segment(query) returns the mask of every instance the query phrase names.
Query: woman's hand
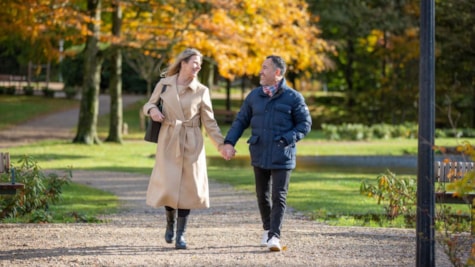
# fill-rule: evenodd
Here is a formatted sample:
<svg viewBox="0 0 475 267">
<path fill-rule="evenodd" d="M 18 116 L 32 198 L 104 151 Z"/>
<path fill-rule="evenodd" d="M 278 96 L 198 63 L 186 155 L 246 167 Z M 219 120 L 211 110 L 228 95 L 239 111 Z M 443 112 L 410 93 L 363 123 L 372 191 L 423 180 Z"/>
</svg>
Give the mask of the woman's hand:
<svg viewBox="0 0 475 267">
<path fill-rule="evenodd" d="M 220 152 L 222 156 L 225 160 L 229 160 L 233 157 L 235 156 L 236 151 L 232 145 L 230 144 L 227 144 L 223 145 L 220 151 Z"/>
<path fill-rule="evenodd" d="M 149 114 L 153 121 L 159 122 L 163 122 L 163 121 L 165 118 L 165 116 L 160 112 L 158 108 L 154 107 L 155 108 L 150 109 Z"/>
</svg>

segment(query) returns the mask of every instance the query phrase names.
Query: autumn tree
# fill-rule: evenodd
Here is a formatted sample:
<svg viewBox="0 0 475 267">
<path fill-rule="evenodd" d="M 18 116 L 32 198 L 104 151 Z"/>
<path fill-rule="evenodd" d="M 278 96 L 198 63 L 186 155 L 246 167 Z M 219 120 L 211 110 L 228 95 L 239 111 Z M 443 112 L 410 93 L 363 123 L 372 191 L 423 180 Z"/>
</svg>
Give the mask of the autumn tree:
<svg viewBox="0 0 475 267">
<path fill-rule="evenodd" d="M 325 66 L 325 51 L 329 46 L 318 37 L 320 31 L 309 23 L 310 19 L 305 1 L 295 1 L 287 0 L 274 3 L 243 0 L 224 1 L 214 0 L 176 1 L 172 4 L 164 1 L 136 1 L 94 0 L 82 1 L 78 0 L 58 1 L 54 3 L 47 1 L 29 1 L 29 3 L 40 3 L 39 6 L 32 6 L 22 9 L 23 12 L 35 12 L 31 17 L 37 19 L 47 15 L 52 24 L 43 28 L 51 30 L 65 28 L 59 24 L 74 25 L 75 31 L 63 32 L 57 38 L 64 38 L 69 45 L 79 45 L 84 42 L 84 71 L 79 121 L 74 142 L 91 144 L 100 142 L 97 133 L 98 98 L 101 66 L 106 55 L 112 55 L 112 80 L 109 90 L 112 94 L 111 127 L 108 139 L 120 141 L 119 131 L 120 121 L 120 82 L 118 78 L 120 74 L 121 54 L 119 50 L 134 50 L 144 55 L 142 64 L 152 60 L 150 73 L 141 76 L 148 77 L 149 87 L 152 82 L 152 78 L 173 56 L 184 48 L 190 46 L 196 47 L 204 53 L 206 62 L 216 66 L 220 74 L 230 81 L 238 77 L 256 75 L 265 56 L 269 54 L 280 54 L 290 65 L 289 71 L 294 73 L 312 69 L 320 72 Z M 103 14 L 115 14 L 109 18 Z M 124 5 L 121 12 L 119 3 Z M 28 29 L 23 27 L 25 36 Z M 143 69 L 138 73 L 145 73 Z"/>
<path fill-rule="evenodd" d="M 84 74 L 82 88 L 82 95 L 79 114 L 79 119 L 76 136 L 73 140 L 74 143 L 82 143 L 89 144 L 100 143 L 97 133 L 97 119 L 99 107 L 100 73 L 103 60 L 103 56 L 99 47 L 101 16 L 101 0 L 87 0 L 87 13 L 90 19 L 87 24 L 89 33 L 86 39 L 86 43 L 84 63 Z"/>
<path fill-rule="evenodd" d="M 0 1 L 0 41 L 6 48 L 7 53 L 14 54 L 19 62 L 25 67 L 30 60 L 37 65 L 45 62 L 56 61 L 59 59 L 59 53 L 58 44 L 61 39 L 71 40 L 82 29 L 78 22 L 84 19 L 81 15 L 70 9 L 61 1 L 55 4 L 45 0 L 27 0 L 23 1 Z"/>
<path fill-rule="evenodd" d="M 0 6 L 4 15 L 0 21 L 3 25 L 0 32 L 12 40 L 17 40 L 22 43 L 22 47 L 32 47 L 23 49 L 29 60 L 58 59 L 59 50 L 52 44 L 57 44 L 61 38 L 72 43 L 79 43 L 87 39 L 86 44 L 84 78 L 78 129 L 74 142 L 95 143 L 99 142 L 96 131 L 100 66 L 102 61 L 98 46 L 99 40 L 100 12 L 101 1 L 87 0 L 87 12 L 81 12 L 83 1 L 73 1 L 59 0 L 53 3 L 45 0 L 27 0 L 20 3 L 15 1 L 2 1 Z"/>
<path fill-rule="evenodd" d="M 337 0 L 333 1 L 309 1 L 312 13 L 320 18 L 319 23 L 322 29 L 322 37 L 335 45 L 338 52 L 332 59 L 335 63 L 335 68 L 324 73 L 320 77 L 326 84 L 329 91 L 343 92 L 345 97 L 337 117 L 329 118 L 335 122 L 354 122 L 370 124 L 383 122 L 394 123 L 401 123 L 406 120 L 413 120 L 415 116 L 413 104 L 417 96 L 417 81 L 418 51 L 418 8 L 413 0 L 391 1 Z"/>
<path fill-rule="evenodd" d="M 326 42 L 319 37 L 320 31 L 311 22 L 306 2 L 291 0 L 265 2 L 261 1 L 239 0 L 229 1 L 209 0 L 208 3 L 210 11 L 200 16 L 196 21 L 192 31 L 187 32 L 184 43 L 202 50 L 208 57 L 213 59 L 221 76 L 232 80 L 245 75 L 257 75 L 265 56 L 272 54 L 277 54 L 283 57 L 289 64 L 289 71 L 302 72 L 311 68 L 315 71 L 320 71 L 326 68 L 326 54 L 331 48 Z"/>
<path fill-rule="evenodd" d="M 471 0 L 453 0 L 451 1 L 437 1 L 436 8 L 436 84 L 437 96 L 436 103 L 439 125 L 444 124 L 453 129 L 460 128 L 471 128 L 475 127 L 475 31 L 472 29 L 475 24 L 475 2 Z"/>
<path fill-rule="evenodd" d="M 289 74 L 295 73 L 302 76 L 306 73 L 318 72 L 328 67 L 326 53 L 332 49 L 326 42 L 319 37 L 320 31 L 312 24 L 305 1 L 297 1 L 289 0 L 274 2 L 240 0 L 228 1 L 210 0 L 205 2 L 209 11 L 197 18 L 190 31 L 186 34 L 184 43 L 200 49 L 217 69 L 220 75 L 227 80 L 227 108 L 230 109 L 230 84 L 234 79 L 242 77 L 256 77 L 266 56 L 273 54 L 281 55 L 289 65 L 289 73 L 288 78 L 293 77 Z M 294 79 L 289 79 L 290 83 L 294 83 Z"/>
</svg>

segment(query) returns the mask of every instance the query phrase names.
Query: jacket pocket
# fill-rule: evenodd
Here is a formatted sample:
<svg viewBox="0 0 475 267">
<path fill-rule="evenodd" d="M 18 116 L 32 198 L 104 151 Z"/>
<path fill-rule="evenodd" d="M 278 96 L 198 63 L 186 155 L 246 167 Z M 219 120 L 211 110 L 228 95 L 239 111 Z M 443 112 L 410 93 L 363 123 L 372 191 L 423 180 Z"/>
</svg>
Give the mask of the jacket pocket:
<svg viewBox="0 0 475 267">
<path fill-rule="evenodd" d="M 247 141 L 248 145 L 249 143 L 249 149 L 252 163 L 259 160 L 262 153 L 262 150 L 260 146 L 259 145 L 259 136 L 254 136 L 253 134 Z"/>
<path fill-rule="evenodd" d="M 247 142 L 249 145 L 253 145 L 257 143 L 259 139 L 259 136 L 251 136 L 247 141 Z"/>
<path fill-rule="evenodd" d="M 272 164 L 283 165 L 288 165 L 292 163 L 294 159 L 294 154 L 295 144 L 293 144 L 287 145 L 285 141 L 281 140 L 276 140 L 278 141 L 274 141 L 274 149 L 272 155 Z"/>
<path fill-rule="evenodd" d="M 280 104 L 276 104 L 275 106 L 275 110 L 284 114 L 286 114 L 290 115 L 291 113 L 291 107 L 290 105 Z"/>
</svg>

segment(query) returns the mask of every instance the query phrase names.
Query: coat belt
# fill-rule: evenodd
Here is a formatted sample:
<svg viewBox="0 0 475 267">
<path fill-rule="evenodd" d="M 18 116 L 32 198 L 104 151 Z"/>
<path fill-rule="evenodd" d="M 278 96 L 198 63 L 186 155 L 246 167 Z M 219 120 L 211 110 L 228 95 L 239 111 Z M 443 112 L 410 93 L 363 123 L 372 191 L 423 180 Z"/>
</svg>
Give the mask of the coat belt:
<svg viewBox="0 0 475 267">
<path fill-rule="evenodd" d="M 173 127 L 173 131 L 171 139 L 167 146 L 167 150 L 173 149 L 173 145 L 175 147 L 176 155 L 176 157 L 180 157 L 184 148 L 183 144 L 178 140 L 187 140 L 185 128 L 189 128 L 200 127 L 200 119 L 199 117 L 195 117 L 193 118 L 185 121 L 179 120 L 170 121 L 166 120 L 162 123 Z"/>
</svg>

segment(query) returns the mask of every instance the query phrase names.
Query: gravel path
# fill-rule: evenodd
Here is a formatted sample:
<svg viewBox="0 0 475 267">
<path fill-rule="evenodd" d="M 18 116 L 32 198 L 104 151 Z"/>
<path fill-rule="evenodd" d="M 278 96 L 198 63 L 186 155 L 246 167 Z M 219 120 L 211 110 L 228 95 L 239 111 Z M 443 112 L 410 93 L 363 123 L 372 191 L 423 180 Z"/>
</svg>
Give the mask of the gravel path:
<svg viewBox="0 0 475 267">
<path fill-rule="evenodd" d="M 99 224 L 1 224 L 0 266 L 415 266 L 416 254 L 416 239 L 414 230 L 400 229 L 356 227 L 336 227 L 310 221 L 289 208 L 284 221 L 281 243 L 287 247 L 286 251 L 274 253 L 258 245 L 261 233 L 257 206 L 254 194 L 235 190 L 230 186 L 210 181 L 211 208 L 204 210 L 192 210 L 187 235 L 188 250 L 175 250 L 173 245 L 166 244 L 163 237 L 165 218 L 163 209 L 153 209 L 145 206 L 145 192 L 149 176 L 125 173 L 105 172 L 73 171 L 73 181 L 85 184 L 114 193 L 122 200 L 123 208 L 120 213 L 102 218 L 108 222 Z M 29 140 L 18 140 L 13 144 L 20 144 L 40 139 L 41 136 L 51 136 L 52 132 L 59 132 L 53 121 L 74 121 L 71 117 L 51 118 L 57 114 L 43 118 L 35 123 L 44 126 L 41 133 L 29 123 L 10 130 L 10 134 L 33 129 Z M 437 246 L 436 255 L 437 266 L 451 266 L 441 248 Z M 65 127 L 66 139 L 71 136 L 70 128 Z M 0 138 L 4 141 L 5 133 L 0 133 Z"/>
</svg>

